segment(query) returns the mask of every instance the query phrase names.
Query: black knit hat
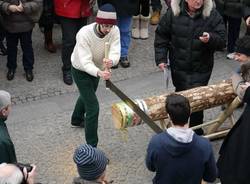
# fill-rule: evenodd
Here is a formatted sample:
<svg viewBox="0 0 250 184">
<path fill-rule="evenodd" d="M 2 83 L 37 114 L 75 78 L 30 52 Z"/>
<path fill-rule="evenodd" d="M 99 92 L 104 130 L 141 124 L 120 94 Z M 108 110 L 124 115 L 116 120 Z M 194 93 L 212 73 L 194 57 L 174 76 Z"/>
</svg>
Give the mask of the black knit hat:
<svg viewBox="0 0 250 184">
<path fill-rule="evenodd" d="M 73 159 L 77 166 L 78 174 L 79 172 L 80 177 L 86 180 L 93 181 L 99 178 L 104 172 L 106 168 L 108 161 L 107 157 L 105 155 L 102 151 L 87 144 L 82 144 L 76 149 L 74 154 Z"/>
<path fill-rule="evenodd" d="M 246 56 L 250 56 L 250 36 L 248 35 L 246 35 L 241 38 L 237 40 L 236 45 L 236 51 L 234 51 L 238 53 L 245 54 Z"/>
</svg>

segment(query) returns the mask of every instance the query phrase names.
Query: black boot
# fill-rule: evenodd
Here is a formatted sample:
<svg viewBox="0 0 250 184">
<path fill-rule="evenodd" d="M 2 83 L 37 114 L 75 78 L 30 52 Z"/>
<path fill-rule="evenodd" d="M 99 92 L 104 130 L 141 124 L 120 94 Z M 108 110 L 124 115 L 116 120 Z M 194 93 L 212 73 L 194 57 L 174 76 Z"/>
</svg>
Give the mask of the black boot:
<svg viewBox="0 0 250 184">
<path fill-rule="evenodd" d="M 8 69 L 7 76 L 6 76 L 8 80 L 13 80 L 15 75 L 15 70 L 13 69 Z"/>
<path fill-rule="evenodd" d="M 68 85 L 72 85 L 73 83 L 72 74 L 71 76 L 71 71 L 70 70 L 68 71 L 63 71 L 63 79 L 64 83 Z"/>
</svg>

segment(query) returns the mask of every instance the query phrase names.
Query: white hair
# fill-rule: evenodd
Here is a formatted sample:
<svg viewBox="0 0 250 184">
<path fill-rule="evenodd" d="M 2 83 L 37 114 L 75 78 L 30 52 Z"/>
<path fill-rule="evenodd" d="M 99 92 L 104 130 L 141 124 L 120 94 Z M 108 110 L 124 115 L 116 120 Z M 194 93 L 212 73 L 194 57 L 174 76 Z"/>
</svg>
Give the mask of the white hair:
<svg viewBox="0 0 250 184">
<path fill-rule="evenodd" d="M 0 173 L 0 184 L 21 184 L 21 183 L 23 180 L 23 175 L 20 169 L 14 165 L 13 164 L 9 164 L 3 163 L 4 164 L 0 164 L 0 171 L 3 171 L 1 172 Z"/>
</svg>

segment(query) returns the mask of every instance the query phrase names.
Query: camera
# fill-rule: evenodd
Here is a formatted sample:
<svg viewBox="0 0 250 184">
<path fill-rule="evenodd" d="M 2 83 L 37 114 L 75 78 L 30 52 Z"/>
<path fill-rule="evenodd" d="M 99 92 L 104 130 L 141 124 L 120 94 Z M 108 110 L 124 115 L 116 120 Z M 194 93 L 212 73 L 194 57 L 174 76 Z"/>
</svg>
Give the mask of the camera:
<svg viewBox="0 0 250 184">
<path fill-rule="evenodd" d="M 29 164 L 18 163 L 14 164 L 23 172 L 24 166 L 26 168 L 28 173 L 32 171 L 33 167 Z"/>
</svg>

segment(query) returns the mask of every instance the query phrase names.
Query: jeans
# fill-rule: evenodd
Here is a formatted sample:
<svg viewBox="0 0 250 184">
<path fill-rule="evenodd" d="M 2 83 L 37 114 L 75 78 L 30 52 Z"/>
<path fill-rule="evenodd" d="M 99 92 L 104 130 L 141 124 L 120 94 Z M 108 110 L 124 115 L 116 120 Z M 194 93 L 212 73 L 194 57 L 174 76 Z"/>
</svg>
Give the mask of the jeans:
<svg viewBox="0 0 250 184">
<path fill-rule="evenodd" d="M 120 16 L 122 17 L 118 17 L 118 26 L 120 30 L 120 34 L 121 48 L 121 57 L 127 57 L 128 55 L 128 51 L 131 40 L 131 26 L 132 16 Z"/>
<path fill-rule="evenodd" d="M 17 67 L 17 50 L 18 41 L 20 40 L 21 47 L 23 52 L 23 58 L 22 56 L 23 66 L 25 71 L 34 69 L 33 68 L 34 60 L 34 56 L 32 44 L 32 29 L 31 31 L 19 33 L 11 33 L 7 32 L 6 36 L 7 44 L 7 68 L 10 69 L 15 70 Z"/>
<path fill-rule="evenodd" d="M 236 41 L 239 37 L 241 21 L 241 18 L 235 18 L 227 16 L 223 16 L 224 21 L 226 28 L 227 31 L 228 29 L 227 51 L 230 53 L 234 52 L 235 48 L 235 45 Z"/>
<path fill-rule="evenodd" d="M 76 37 L 77 32 L 84 26 L 87 24 L 87 18 L 82 18 L 76 19 L 63 17 L 59 17 L 60 23 L 61 23 L 62 33 L 62 50 L 61 54 L 63 65 L 62 70 L 65 71 L 70 71 L 71 67 L 71 55 L 73 51 L 76 41 L 75 37 Z"/>
<path fill-rule="evenodd" d="M 161 11 L 162 7 L 161 2 L 161 0 L 151 0 L 151 4 L 152 8 L 153 11 L 157 11 L 157 10 Z"/>
<path fill-rule="evenodd" d="M 76 69 L 72 67 L 71 71 L 72 73 L 73 78 L 76 84 L 79 91 L 80 95 L 77 101 L 71 118 L 72 122 L 83 122 L 84 120 L 84 126 L 86 142 L 94 147 L 96 147 L 98 142 L 98 138 L 97 131 L 98 127 L 99 105 L 97 97 L 95 93 L 97 89 L 99 81 L 99 76 L 98 78 L 90 75 L 85 72 Z"/>
</svg>

